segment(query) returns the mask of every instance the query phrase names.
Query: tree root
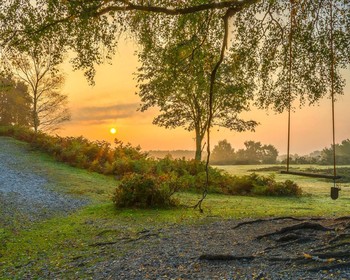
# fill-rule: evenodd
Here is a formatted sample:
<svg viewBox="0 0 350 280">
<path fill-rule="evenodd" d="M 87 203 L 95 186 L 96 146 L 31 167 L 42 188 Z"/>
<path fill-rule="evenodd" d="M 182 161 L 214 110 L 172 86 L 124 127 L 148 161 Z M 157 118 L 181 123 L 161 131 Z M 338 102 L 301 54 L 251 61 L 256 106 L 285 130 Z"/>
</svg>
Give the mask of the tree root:
<svg viewBox="0 0 350 280">
<path fill-rule="evenodd" d="M 328 252 L 324 253 L 316 254 L 318 258 L 324 259 L 337 258 L 342 258 L 347 257 L 345 258 L 350 258 L 350 252 L 348 251 L 339 251 L 337 252 Z"/>
<path fill-rule="evenodd" d="M 324 270 L 330 270 L 342 268 L 349 268 L 350 266 L 350 262 L 340 262 L 342 263 L 332 264 L 331 264 L 323 266 L 307 269 L 307 271 L 312 272 L 316 272 Z"/>
<path fill-rule="evenodd" d="M 329 240 L 328 243 L 332 243 L 341 239 L 346 238 L 350 238 L 350 233 L 342 233 L 344 234 L 340 234 Z"/>
<path fill-rule="evenodd" d="M 159 236 L 159 233 L 147 233 L 135 238 L 125 237 L 117 239 L 118 240 L 112 241 L 100 242 L 89 244 L 89 246 L 93 247 L 98 246 L 113 245 L 119 242 L 124 241 L 127 243 L 133 242 L 144 239 L 155 236 L 155 237 Z"/>
<path fill-rule="evenodd" d="M 317 230 L 324 231 L 332 231 L 335 229 L 325 227 L 317 223 L 303 222 L 305 223 L 301 223 L 283 228 L 277 231 L 270 233 L 262 235 L 256 237 L 257 240 L 259 240 L 263 238 L 268 237 L 275 235 L 287 233 L 287 232 L 296 230 L 305 229 Z"/>
<path fill-rule="evenodd" d="M 121 241 L 119 241 L 119 240 L 117 241 L 103 242 L 99 242 L 91 244 L 90 244 L 87 246 L 93 247 L 104 246 L 109 245 L 113 245 Z"/>
<path fill-rule="evenodd" d="M 302 221 L 306 220 L 306 219 L 291 217 L 275 217 L 277 218 L 263 219 L 259 219 L 248 221 L 242 222 L 233 227 L 232 229 L 236 229 L 245 225 L 248 225 L 262 222 L 266 222 L 280 220 L 284 220 L 288 219 L 298 221 Z M 307 220 L 309 220 L 308 218 Z"/>
<path fill-rule="evenodd" d="M 248 221 L 242 222 L 233 227 L 232 229 L 235 229 L 245 225 L 249 225 L 251 224 L 263 222 L 267 222 L 281 220 L 286 220 L 305 221 L 318 221 L 326 219 L 324 218 L 298 218 L 290 216 L 286 216 L 288 217 L 279 217 L 264 219 L 259 219 Z"/>
<path fill-rule="evenodd" d="M 292 245 L 296 243 L 307 242 L 312 240 L 309 238 L 299 237 L 301 238 L 296 239 L 281 243 L 275 246 L 266 247 L 264 250 L 265 251 L 270 251 L 272 250 L 281 248 L 286 247 Z"/>
<path fill-rule="evenodd" d="M 322 247 L 318 249 L 313 250 L 313 252 L 320 252 L 328 250 L 337 249 L 335 248 L 342 247 L 348 245 L 350 245 L 350 242 L 343 242 L 341 243 L 340 243 L 332 245 Z"/>
<path fill-rule="evenodd" d="M 236 256 L 232 255 L 216 254 L 204 254 L 199 257 L 199 260 L 217 261 L 223 261 L 240 260 L 252 260 L 256 257 L 252 256 Z"/>
</svg>

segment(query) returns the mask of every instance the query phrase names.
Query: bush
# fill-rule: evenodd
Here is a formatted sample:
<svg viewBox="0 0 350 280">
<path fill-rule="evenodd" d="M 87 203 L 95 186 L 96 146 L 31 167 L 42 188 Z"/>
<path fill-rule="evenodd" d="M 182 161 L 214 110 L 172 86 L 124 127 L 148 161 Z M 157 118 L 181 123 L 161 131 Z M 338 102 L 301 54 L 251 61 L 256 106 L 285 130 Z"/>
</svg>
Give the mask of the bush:
<svg viewBox="0 0 350 280">
<path fill-rule="evenodd" d="M 277 196 L 301 196 L 302 192 L 301 188 L 295 183 L 293 181 L 287 180 L 284 182 L 276 182 L 274 176 L 270 176 L 266 177 L 253 173 L 249 175 L 245 175 L 240 177 L 236 176 L 231 177 L 231 180 L 228 180 L 228 185 L 222 189 L 223 193 L 227 194 L 236 195 L 254 195 Z"/>
<path fill-rule="evenodd" d="M 273 196 L 299 196 L 303 193 L 302 192 L 301 188 L 294 182 L 290 180 L 286 180 L 285 182 L 280 182 L 272 184 L 267 186 L 264 195 Z"/>
<path fill-rule="evenodd" d="M 206 185 L 205 163 L 192 160 L 167 158 L 157 160 L 149 158 L 146 153 L 141 152 L 140 147 L 133 147 L 129 144 L 124 145 L 121 141 L 115 140 L 115 147 L 104 141 L 90 141 L 83 137 L 62 137 L 48 135 L 40 132 L 35 134 L 32 130 L 14 126 L 0 128 L 0 135 L 12 137 L 30 143 L 32 147 L 52 155 L 56 160 L 64 162 L 76 167 L 82 168 L 108 175 L 113 175 L 118 179 L 123 179 L 121 187 L 117 190 L 116 197 L 125 197 L 126 202 L 117 199 L 117 204 L 125 208 L 128 203 L 132 206 L 139 204 L 145 207 L 156 205 L 171 205 L 170 194 L 176 190 L 196 192 L 202 192 Z M 283 196 L 301 196 L 301 189 L 293 181 L 278 182 L 271 176 L 266 177 L 255 174 L 240 176 L 232 176 L 220 170 L 210 167 L 208 192 L 232 195 L 260 195 Z M 144 191 L 146 201 L 139 198 Z M 130 197 L 125 193 L 131 189 Z M 142 179 L 147 180 L 143 184 Z"/>
<path fill-rule="evenodd" d="M 178 203 L 172 198 L 172 196 L 176 190 L 176 183 L 172 180 L 171 176 L 156 176 L 148 174 L 131 174 L 124 177 L 114 194 L 113 201 L 118 208 L 131 207 L 143 208 L 158 207 L 165 207 L 174 206 Z"/>
</svg>

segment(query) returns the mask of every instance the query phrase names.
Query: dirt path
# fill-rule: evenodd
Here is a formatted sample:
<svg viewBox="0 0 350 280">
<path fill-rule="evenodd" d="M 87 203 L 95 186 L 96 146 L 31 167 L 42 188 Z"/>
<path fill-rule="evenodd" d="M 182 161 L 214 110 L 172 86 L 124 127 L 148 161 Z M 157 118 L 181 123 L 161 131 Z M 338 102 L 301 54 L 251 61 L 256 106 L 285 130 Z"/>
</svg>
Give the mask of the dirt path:
<svg viewBox="0 0 350 280">
<path fill-rule="evenodd" d="M 25 223 L 47 218 L 59 213 L 66 213 L 82 206 L 85 202 L 81 200 L 75 199 L 63 194 L 56 193 L 45 188 L 47 181 L 46 176 L 36 170 L 33 162 L 28 159 L 28 145 L 18 142 L 10 138 L 4 137 L 0 137 L 0 227 L 17 227 Z"/>
<path fill-rule="evenodd" d="M 162 229 L 145 229 L 132 236 L 126 235 L 113 241 L 103 242 L 104 234 L 113 234 L 113 229 L 101 233 L 95 243 L 88 245 L 96 249 L 93 255 L 75 258 L 63 272 L 45 274 L 45 272 L 39 276 L 61 279 L 66 275 L 76 273 L 84 279 L 207 279 L 340 279 L 350 279 L 350 217 L 339 219 L 304 219 L 288 218 L 268 219 L 240 222 L 236 220 L 227 220 L 213 222 L 203 225 L 174 226 Z"/>
</svg>

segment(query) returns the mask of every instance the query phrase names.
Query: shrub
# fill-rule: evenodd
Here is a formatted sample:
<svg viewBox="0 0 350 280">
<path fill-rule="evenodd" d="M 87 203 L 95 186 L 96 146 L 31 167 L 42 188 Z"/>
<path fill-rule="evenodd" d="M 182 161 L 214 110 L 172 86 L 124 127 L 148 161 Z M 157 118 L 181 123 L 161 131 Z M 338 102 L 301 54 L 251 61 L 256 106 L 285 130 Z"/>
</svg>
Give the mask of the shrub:
<svg viewBox="0 0 350 280">
<path fill-rule="evenodd" d="M 116 146 L 112 148 L 110 144 L 104 141 L 90 141 L 83 137 L 61 137 L 48 135 L 40 132 L 35 134 L 32 130 L 14 126 L 0 128 L 0 135 L 13 137 L 31 144 L 31 146 L 52 155 L 56 160 L 64 162 L 76 167 L 83 168 L 108 175 L 114 175 L 118 180 L 126 177 L 115 196 L 125 196 L 130 205 L 157 205 L 159 196 L 165 201 L 160 204 L 168 205 L 172 203 L 169 199 L 174 190 L 197 192 L 202 192 L 206 185 L 205 163 L 192 160 L 167 158 L 157 160 L 149 158 L 146 153 L 141 152 L 140 147 L 133 147 L 129 144 L 124 145 L 121 141 L 115 140 Z M 261 176 L 254 173 L 240 177 L 231 175 L 210 166 L 208 192 L 232 195 L 260 195 L 283 196 L 301 196 L 301 189 L 293 181 L 277 182 L 273 176 Z M 132 199 L 128 197 L 126 193 L 129 187 L 131 195 L 137 197 Z M 145 202 L 139 197 L 143 191 L 147 197 Z M 146 180 L 143 186 L 142 179 Z M 121 206 L 124 203 L 118 200 Z M 132 184 L 136 186 L 131 188 Z"/>
<path fill-rule="evenodd" d="M 264 195 L 273 196 L 299 196 L 303 193 L 302 192 L 301 188 L 294 182 L 290 180 L 286 180 L 285 182 L 276 182 L 267 186 Z"/>
<path fill-rule="evenodd" d="M 301 189 L 294 181 L 287 180 L 284 182 L 276 182 L 274 176 L 263 176 L 252 173 L 252 174 L 239 177 L 234 175 L 231 180 L 228 180 L 228 185 L 222 188 L 223 193 L 227 194 L 236 195 L 254 195 L 277 196 L 299 196 L 303 193 Z"/>
<path fill-rule="evenodd" d="M 116 189 L 113 199 L 113 201 L 118 208 L 131 207 L 143 208 L 158 207 L 165 207 L 174 206 L 178 203 L 172 198 L 172 196 L 176 190 L 176 183 L 172 180 L 171 176 L 156 176 L 148 174 L 131 174 L 124 177 L 120 185 Z"/>
</svg>

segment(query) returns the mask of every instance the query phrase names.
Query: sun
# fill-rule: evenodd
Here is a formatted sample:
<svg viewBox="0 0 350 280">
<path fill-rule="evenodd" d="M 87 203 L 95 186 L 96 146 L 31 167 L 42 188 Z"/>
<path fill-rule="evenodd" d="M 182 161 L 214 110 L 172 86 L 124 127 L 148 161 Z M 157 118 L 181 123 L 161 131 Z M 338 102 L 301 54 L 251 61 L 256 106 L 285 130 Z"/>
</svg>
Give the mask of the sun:
<svg viewBox="0 0 350 280">
<path fill-rule="evenodd" d="M 114 127 L 110 129 L 110 132 L 111 134 L 115 134 L 117 132 L 116 127 L 115 129 Z"/>
</svg>

